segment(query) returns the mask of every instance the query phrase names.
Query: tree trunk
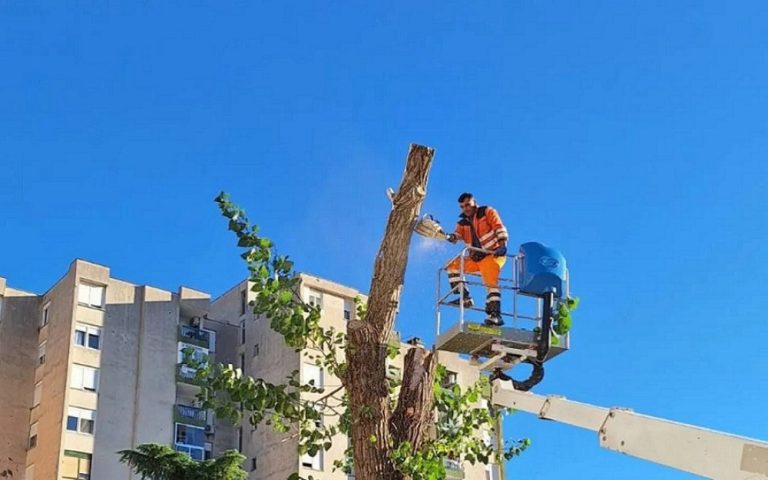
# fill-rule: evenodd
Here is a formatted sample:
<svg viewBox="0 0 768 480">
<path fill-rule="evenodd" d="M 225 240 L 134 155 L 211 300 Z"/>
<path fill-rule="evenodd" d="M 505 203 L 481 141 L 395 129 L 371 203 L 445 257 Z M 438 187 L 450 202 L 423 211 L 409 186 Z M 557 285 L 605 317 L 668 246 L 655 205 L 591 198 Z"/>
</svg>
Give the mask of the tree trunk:
<svg viewBox="0 0 768 480">
<path fill-rule="evenodd" d="M 434 397 L 433 387 L 435 376 L 436 355 L 420 347 L 414 347 L 406 354 L 403 370 L 404 374 L 400 390 L 399 400 L 390 422 L 390 427 L 395 445 L 406 441 L 411 443 L 411 453 L 419 450 L 427 435 L 427 428 L 432 420 Z"/>
<path fill-rule="evenodd" d="M 399 304 L 414 222 L 418 217 L 425 196 L 429 172 L 435 149 L 411 144 L 406 165 L 399 189 L 392 199 L 393 208 L 389 216 L 384 236 L 375 263 L 364 322 L 349 322 L 348 329 L 347 372 L 344 379 L 345 388 L 348 393 L 353 424 L 352 433 L 355 472 L 357 480 L 398 480 L 403 477 L 394 467 L 388 456 L 392 447 L 390 436 L 390 410 L 386 376 L 386 362 L 387 344 L 393 328 Z M 423 412 L 418 412 L 402 423 L 409 432 L 420 427 L 412 422 L 423 417 Z M 418 362 L 417 354 L 413 354 L 411 364 L 423 368 L 426 362 L 432 371 L 431 360 Z M 423 401 L 414 401 L 413 406 L 428 407 Z M 411 373 L 404 368 L 404 378 Z M 403 437 L 399 432 L 396 439 Z M 398 432 L 402 429 L 398 423 Z"/>
</svg>

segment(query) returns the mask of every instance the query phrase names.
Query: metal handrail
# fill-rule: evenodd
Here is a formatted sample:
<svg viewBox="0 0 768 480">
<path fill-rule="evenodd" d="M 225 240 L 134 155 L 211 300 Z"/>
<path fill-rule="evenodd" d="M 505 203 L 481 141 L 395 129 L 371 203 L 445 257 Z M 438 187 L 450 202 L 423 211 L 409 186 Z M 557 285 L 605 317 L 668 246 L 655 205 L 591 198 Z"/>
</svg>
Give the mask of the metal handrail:
<svg viewBox="0 0 768 480">
<path fill-rule="evenodd" d="M 510 290 L 514 292 L 513 296 L 516 307 L 516 292 L 519 288 L 518 268 L 519 255 L 505 255 L 505 257 L 512 259 L 512 278 L 499 277 L 499 290 Z M 493 251 L 471 246 L 465 246 L 460 253 L 449 259 L 447 264 L 458 258 L 460 259 L 460 267 L 459 272 L 462 280 L 466 274 L 465 270 L 465 260 L 472 251 L 493 255 Z M 446 270 L 444 264 L 438 271 L 436 317 L 436 331 L 439 336 L 441 319 L 440 306 L 447 297 L 453 293 L 450 291 L 441 297 L 441 273 Z M 464 288 L 460 293 L 459 310 L 460 324 L 464 324 L 464 315 L 465 311 L 464 302 Z M 518 316 L 514 307 L 512 316 L 515 320 L 518 318 L 528 318 L 537 322 L 538 318 Z M 471 285 L 486 286 L 481 282 L 474 282 L 463 280 L 461 281 L 466 285 Z M 507 313 L 501 312 L 501 316 L 511 316 Z M 477 275 L 477 273 L 471 273 L 468 275 Z"/>
<path fill-rule="evenodd" d="M 537 298 L 536 313 L 532 316 L 518 313 L 518 295 L 520 295 L 520 263 L 522 256 L 518 254 L 504 256 L 512 260 L 511 277 L 500 277 L 498 286 L 500 290 L 512 291 L 512 312 L 501 312 L 502 317 L 512 318 L 514 327 L 517 323 L 517 319 L 528 320 L 541 323 L 542 300 Z M 465 273 L 465 260 L 472 251 L 493 255 L 493 251 L 483 249 L 470 246 L 465 246 L 460 252 L 438 269 L 436 314 L 436 333 L 439 337 L 441 324 L 441 306 L 453 291 L 442 294 L 441 284 L 442 280 L 442 272 L 446 271 L 446 265 L 456 259 L 460 259 L 460 267 L 459 272 L 461 280 L 464 285 L 487 286 L 481 282 L 475 282 L 465 279 L 465 275 L 479 275 L 479 273 Z M 460 292 L 459 311 L 459 324 L 463 325 L 465 321 L 465 310 L 470 309 L 476 311 L 482 311 L 478 308 L 470 308 L 464 307 L 465 292 L 463 288 Z M 570 293 L 570 281 L 569 272 L 566 268 L 566 279 L 565 292 L 566 298 Z"/>
</svg>

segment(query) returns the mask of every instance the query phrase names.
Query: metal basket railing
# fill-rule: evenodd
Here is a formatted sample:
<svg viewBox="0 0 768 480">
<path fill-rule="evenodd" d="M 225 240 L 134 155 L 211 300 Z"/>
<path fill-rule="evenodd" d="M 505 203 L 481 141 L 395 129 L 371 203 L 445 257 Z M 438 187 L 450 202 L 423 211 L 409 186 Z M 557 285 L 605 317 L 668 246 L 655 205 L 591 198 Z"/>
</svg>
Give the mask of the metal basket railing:
<svg viewBox="0 0 768 480">
<path fill-rule="evenodd" d="M 541 325 L 542 317 L 542 300 L 538 297 L 525 294 L 520 291 L 522 256 L 518 254 L 505 256 L 508 260 L 502 270 L 510 272 L 507 276 L 500 275 L 498 287 L 502 294 L 502 306 L 507 305 L 506 309 L 502 307 L 501 316 L 506 320 L 511 320 L 511 327 L 516 328 L 527 327 L 531 329 Z M 479 252 L 492 255 L 493 252 L 474 247 L 468 246 L 438 269 L 437 276 L 436 329 L 437 336 L 441 334 L 442 306 L 458 310 L 458 322 L 461 326 L 467 319 L 467 311 L 485 312 L 484 306 L 464 307 L 464 289 L 460 289 L 459 295 L 460 299 L 458 306 L 449 305 L 448 298 L 456 293 L 449 286 L 446 292 L 443 288 L 444 276 L 447 271 L 446 266 L 458 258 L 460 267 L 460 277 L 466 288 L 477 287 L 485 288 L 486 286 L 479 278 L 479 272 L 466 273 L 465 264 L 470 252 Z M 569 293 L 569 282 L 566 270 L 566 297 Z M 527 309 L 523 307 L 524 302 L 533 303 Z"/>
</svg>

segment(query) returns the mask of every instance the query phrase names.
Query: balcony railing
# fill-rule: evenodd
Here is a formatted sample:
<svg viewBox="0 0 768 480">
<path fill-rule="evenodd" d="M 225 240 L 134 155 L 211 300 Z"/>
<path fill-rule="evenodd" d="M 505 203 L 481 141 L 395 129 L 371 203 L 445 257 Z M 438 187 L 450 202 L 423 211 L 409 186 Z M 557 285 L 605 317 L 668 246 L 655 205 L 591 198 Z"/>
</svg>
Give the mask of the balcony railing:
<svg viewBox="0 0 768 480">
<path fill-rule="evenodd" d="M 464 479 L 465 475 L 462 464 L 459 460 L 445 459 L 444 463 L 446 470 L 446 478 L 451 479 Z"/>
<path fill-rule="evenodd" d="M 190 425 L 205 427 L 207 420 L 207 414 L 206 410 L 190 406 L 178 404 L 174 406 L 174 422 Z"/>
<path fill-rule="evenodd" d="M 179 325 L 179 333 L 178 337 L 179 341 L 193 345 L 199 346 L 207 349 L 209 348 L 210 336 L 209 332 L 198 328 L 187 325 Z"/>
<path fill-rule="evenodd" d="M 177 382 L 200 386 L 202 382 L 196 378 L 197 372 L 195 369 L 179 362 L 176 367 L 176 378 Z"/>
</svg>

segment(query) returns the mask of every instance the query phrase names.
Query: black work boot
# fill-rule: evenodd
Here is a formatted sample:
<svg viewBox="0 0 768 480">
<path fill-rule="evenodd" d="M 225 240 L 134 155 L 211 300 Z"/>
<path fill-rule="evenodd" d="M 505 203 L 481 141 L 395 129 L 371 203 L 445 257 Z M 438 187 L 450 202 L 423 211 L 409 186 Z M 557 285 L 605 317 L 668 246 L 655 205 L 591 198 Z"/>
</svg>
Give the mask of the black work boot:
<svg viewBox="0 0 768 480">
<path fill-rule="evenodd" d="M 465 295 L 463 304 L 464 308 L 470 308 L 474 306 L 474 302 L 472 298 Z M 461 297 L 455 299 L 448 302 L 447 303 L 447 304 L 452 306 L 459 307 L 459 306 L 461 302 Z"/>
<path fill-rule="evenodd" d="M 501 310 L 499 301 L 488 301 L 486 304 L 486 312 L 488 316 L 485 320 L 485 325 L 492 326 L 500 326 L 505 325 L 501 317 Z"/>
</svg>

